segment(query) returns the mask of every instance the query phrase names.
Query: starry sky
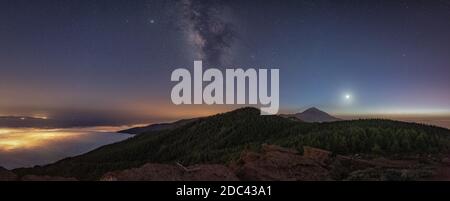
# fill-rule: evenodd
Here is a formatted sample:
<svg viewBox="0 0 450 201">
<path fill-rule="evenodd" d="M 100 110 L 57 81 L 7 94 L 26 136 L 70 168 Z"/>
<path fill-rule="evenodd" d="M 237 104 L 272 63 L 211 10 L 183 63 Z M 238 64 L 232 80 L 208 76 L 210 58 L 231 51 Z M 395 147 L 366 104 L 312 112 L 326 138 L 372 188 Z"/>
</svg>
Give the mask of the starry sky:
<svg viewBox="0 0 450 201">
<path fill-rule="evenodd" d="M 230 106 L 174 106 L 170 100 L 170 91 L 174 84 L 170 80 L 170 75 L 175 68 L 193 69 L 193 60 L 200 59 L 204 61 L 204 67 L 227 68 L 280 68 L 280 99 L 282 112 L 293 112 L 315 106 L 333 114 L 345 115 L 392 114 L 450 114 L 450 1 L 444 0 L 282 0 L 231 0 L 227 1 L 203 0 L 35 0 L 1 0 L 0 5 L 0 116 L 17 115 L 63 119 L 92 122 L 106 122 L 113 124 L 158 121 L 206 115 L 228 110 Z"/>
</svg>

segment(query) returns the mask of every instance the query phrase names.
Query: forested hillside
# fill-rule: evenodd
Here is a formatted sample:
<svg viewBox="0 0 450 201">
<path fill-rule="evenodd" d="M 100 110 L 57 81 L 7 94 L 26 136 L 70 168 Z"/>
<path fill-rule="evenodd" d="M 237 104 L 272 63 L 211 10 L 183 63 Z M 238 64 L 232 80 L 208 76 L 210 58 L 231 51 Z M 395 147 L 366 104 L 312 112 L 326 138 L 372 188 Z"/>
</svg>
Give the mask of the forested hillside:
<svg viewBox="0 0 450 201">
<path fill-rule="evenodd" d="M 80 179 L 96 179 L 108 171 L 140 166 L 148 162 L 163 163 L 178 162 L 185 165 L 201 163 L 227 163 L 238 158 L 240 153 L 245 149 L 256 149 L 265 143 L 301 150 L 304 145 L 326 149 L 341 154 L 370 154 L 383 156 L 421 154 L 431 154 L 448 153 L 450 142 L 450 131 L 446 129 L 430 126 L 386 120 L 365 120 L 343 121 L 327 123 L 305 123 L 278 116 L 261 116 L 259 110 L 252 108 L 243 108 L 231 112 L 198 119 L 178 128 L 139 135 L 122 142 L 105 146 L 84 155 L 66 159 L 47 166 L 15 170 L 19 175 L 30 174 L 76 177 Z"/>
</svg>

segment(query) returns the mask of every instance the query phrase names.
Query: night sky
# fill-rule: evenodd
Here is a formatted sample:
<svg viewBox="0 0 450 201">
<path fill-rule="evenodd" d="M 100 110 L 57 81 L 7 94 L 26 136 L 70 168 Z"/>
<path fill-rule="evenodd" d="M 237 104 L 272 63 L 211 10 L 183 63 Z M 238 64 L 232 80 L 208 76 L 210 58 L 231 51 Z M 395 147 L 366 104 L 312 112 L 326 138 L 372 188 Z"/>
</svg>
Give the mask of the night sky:
<svg viewBox="0 0 450 201">
<path fill-rule="evenodd" d="M 0 5 L 0 116 L 11 115 L 42 116 L 53 118 L 78 120 L 82 119 L 126 123 L 175 119 L 214 113 L 230 109 L 223 106 L 174 106 L 170 100 L 170 90 L 175 83 L 170 82 L 170 75 L 175 68 L 193 69 L 193 61 L 198 58 L 204 60 L 204 67 L 229 68 L 280 68 L 280 97 L 282 112 L 291 112 L 315 106 L 333 114 L 439 114 L 450 113 L 450 1 L 408 0 L 306 0 L 302 1 L 256 0 L 207 1 L 127 0 L 1 0 Z"/>
</svg>

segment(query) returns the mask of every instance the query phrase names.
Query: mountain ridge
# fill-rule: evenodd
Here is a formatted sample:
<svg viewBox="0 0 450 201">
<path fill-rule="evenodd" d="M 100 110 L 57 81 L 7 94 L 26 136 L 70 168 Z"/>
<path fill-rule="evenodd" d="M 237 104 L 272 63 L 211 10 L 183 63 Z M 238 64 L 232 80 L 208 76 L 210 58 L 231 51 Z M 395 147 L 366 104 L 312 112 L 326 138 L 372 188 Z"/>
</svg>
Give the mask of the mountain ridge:
<svg viewBox="0 0 450 201">
<path fill-rule="evenodd" d="M 196 118 L 192 118 L 194 119 L 184 119 L 169 123 L 162 123 L 150 124 L 146 126 L 139 127 L 135 127 L 119 131 L 117 132 L 120 133 L 135 134 L 139 134 L 147 132 L 152 132 L 165 130 L 169 129 L 173 129 L 184 125 L 188 123 L 196 120 Z"/>
<path fill-rule="evenodd" d="M 387 120 L 357 120 L 320 123 L 308 123 L 295 121 L 277 115 L 261 116 L 259 110 L 254 108 L 241 108 L 233 111 L 197 119 L 177 128 L 158 131 L 150 131 L 151 135 L 143 134 L 135 136 L 124 141 L 104 146 L 83 155 L 67 158 L 52 164 L 30 168 L 20 168 L 13 171 L 19 175 L 43 175 L 67 177 L 73 177 L 83 180 L 95 180 L 107 172 L 137 167 L 149 163 L 179 163 L 184 165 L 203 164 L 226 164 L 238 159 L 243 150 L 258 150 L 262 144 L 272 144 L 301 151 L 305 145 L 329 150 L 338 154 L 375 154 L 383 156 L 389 156 L 395 154 L 411 155 L 416 154 L 438 154 L 449 150 L 450 140 L 450 131 L 447 129 L 410 123 Z"/>
<path fill-rule="evenodd" d="M 342 120 L 327 113 L 315 107 L 311 107 L 302 112 L 299 113 L 282 115 L 282 116 L 290 118 L 296 118 L 304 122 L 315 123 L 329 122 L 340 121 Z"/>
</svg>

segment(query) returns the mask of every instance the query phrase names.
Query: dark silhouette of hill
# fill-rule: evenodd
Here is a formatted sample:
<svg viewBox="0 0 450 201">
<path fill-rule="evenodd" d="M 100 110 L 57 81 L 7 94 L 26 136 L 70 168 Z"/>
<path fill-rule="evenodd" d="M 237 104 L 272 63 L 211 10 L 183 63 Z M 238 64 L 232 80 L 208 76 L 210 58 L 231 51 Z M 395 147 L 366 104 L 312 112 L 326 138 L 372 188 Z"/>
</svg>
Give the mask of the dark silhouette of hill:
<svg viewBox="0 0 450 201">
<path fill-rule="evenodd" d="M 318 109 L 314 107 L 312 107 L 300 113 L 284 115 L 281 116 L 292 118 L 296 118 L 302 121 L 307 122 L 327 122 L 340 121 L 341 119 L 335 117 L 330 115 L 329 114 Z"/>
<path fill-rule="evenodd" d="M 173 129 L 179 127 L 196 120 L 197 119 L 183 119 L 185 120 L 181 120 L 171 123 L 165 123 L 153 124 L 146 126 L 140 127 L 136 127 L 120 131 L 118 131 L 119 133 L 138 134 L 149 132 L 160 131 L 169 129 Z"/>
<path fill-rule="evenodd" d="M 373 154 L 381 156 L 448 153 L 450 142 L 450 131 L 444 128 L 387 120 L 362 120 L 342 121 L 323 123 L 306 123 L 278 116 L 261 116 L 259 110 L 254 108 L 243 108 L 230 112 L 197 119 L 175 128 L 157 131 L 151 131 L 133 137 L 127 140 L 99 148 L 86 154 L 62 160 L 53 164 L 40 167 L 15 169 L 14 172 L 19 175 L 47 175 L 52 176 L 75 177 L 82 180 L 98 179 L 107 172 L 141 166 L 147 163 L 172 163 L 177 162 L 184 165 L 201 164 L 226 164 L 238 159 L 240 154 L 244 150 L 256 150 L 266 143 L 302 151 L 304 145 L 329 150 L 338 154 Z"/>
</svg>

